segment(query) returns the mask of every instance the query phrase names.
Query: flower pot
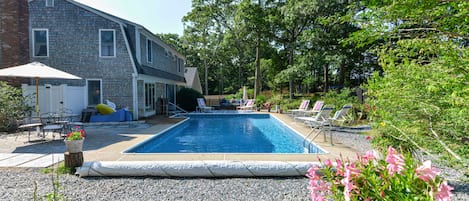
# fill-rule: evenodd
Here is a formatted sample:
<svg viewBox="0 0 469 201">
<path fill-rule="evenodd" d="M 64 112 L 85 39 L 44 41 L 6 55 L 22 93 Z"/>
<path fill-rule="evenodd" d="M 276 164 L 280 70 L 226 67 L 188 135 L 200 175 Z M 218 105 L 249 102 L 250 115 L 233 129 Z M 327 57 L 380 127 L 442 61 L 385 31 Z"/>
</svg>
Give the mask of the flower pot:
<svg viewBox="0 0 469 201">
<path fill-rule="evenodd" d="M 66 151 L 70 153 L 77 153 L 82 152 L 83 148 L 83 145 L 84 139 L 80 140 L 71 140 L 73 141 L 64 140 L 64 141 L 66 145 Z"/>
</svg>

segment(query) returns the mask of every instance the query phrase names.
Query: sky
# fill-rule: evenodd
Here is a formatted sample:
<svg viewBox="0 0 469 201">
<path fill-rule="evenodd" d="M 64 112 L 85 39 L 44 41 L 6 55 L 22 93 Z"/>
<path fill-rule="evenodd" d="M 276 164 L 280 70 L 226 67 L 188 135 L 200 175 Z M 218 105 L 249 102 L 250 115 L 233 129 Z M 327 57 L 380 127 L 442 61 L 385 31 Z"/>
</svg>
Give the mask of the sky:
<svg viewBox="0 0 469 201">
<path fill-rule="evenodd" d="M 191 0 L 75 0 L 75 1 L 127 20 L 139 24 L 143 26 L 153 33 L 175 33 L 181 36 L 183 33 L 183 26 L 182 19 L 191 9 Z"/>
</svg>

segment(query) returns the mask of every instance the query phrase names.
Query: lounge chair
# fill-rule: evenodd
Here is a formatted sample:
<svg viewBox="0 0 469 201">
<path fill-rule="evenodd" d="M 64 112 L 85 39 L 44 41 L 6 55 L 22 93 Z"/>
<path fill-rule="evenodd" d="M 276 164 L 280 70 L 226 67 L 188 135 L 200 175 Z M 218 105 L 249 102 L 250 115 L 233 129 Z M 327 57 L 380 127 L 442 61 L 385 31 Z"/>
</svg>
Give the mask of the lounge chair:
<svg viewBox="0 0 469 201">
<path fill-rule="evenodd" d="M 319 100 L 317 101 L 316 101 L 312 108 L 310 110 L 302 111 L 304 112 L 299 112 L 298 116 L 306 116 L 304 117 L 310 116 L 314 116 L 320 112 L 324 104 L 324 101 Z"/>
<path fill-rule="evenodd" d="M 296 117 L 295 119 L 301 120 L 302 121 L 307 125 L 311 127 L 311 132 L 309 132 L 306 136 L 307 139 L 314 133 L 315 134 L 311 140 L 309 141 L 313 141 L 321 132 L 324 133 L 324 141 L 326 141 L 326 133 L 327 135 L 325 128 L 330 124 L 331 114 L 335 107 L 334 105 L 325 105 L 316 116 L 312 117 Z M 332 133 L 331 135 L 331 145 L 332 143 Z"/>
<path fill-rule="evenodd" d="M 206 106 L 204 98 L 197 98 L 198 107 L 197 105 L 196 110 L 196 111 L 201 112 L 208 112 L 214 109 L 212 108 L 214 107 Z"/>
<path fill-rule="evenodd" d="M 253 99 L 248 99 L 246 103 L 242 106 L 238 106 L 237 109 L 238 110 L 254 110 L 255 104 L 254 106 L 255 100 Z"/>
<path fill-rule="evenodd" d="M 303 100 L 300 105 L 298 109 L 296 109 L 290 110 L 292 116 L 295 117 L 296 115 L 297 114 L 298 114 L 302 112 L 307 111 L 310 101 L 311 100 Z"/>
<path fill-rule="evenodd" d="M 344 124 L 347 119 L 347 115 L 352 108 L 352 104 L 346 104 L 341 108 L 343 109 L 338 110 L 332 118 L 329 118 L 329 122 L 331 127 L 336 125 L 341 126 Z M 339 124 L 335 124 L 338 122 L 339 122 Z"/>
</svg>

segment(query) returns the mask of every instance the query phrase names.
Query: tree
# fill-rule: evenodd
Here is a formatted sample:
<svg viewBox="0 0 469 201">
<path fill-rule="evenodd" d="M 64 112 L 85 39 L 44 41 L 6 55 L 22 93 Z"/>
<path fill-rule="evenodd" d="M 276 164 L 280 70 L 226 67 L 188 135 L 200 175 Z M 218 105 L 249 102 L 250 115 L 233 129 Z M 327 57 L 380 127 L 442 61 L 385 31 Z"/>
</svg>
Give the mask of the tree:
<svg viewBox="0 0 469 201">
<path fill-rule="evenodd" d="M 27 106 L 26 102 L 29 97 L 23 97 L 20 89 L 10 86 L 6 82 L 0 81 L 0 131 L 14 131 L 18 126 L 16 121 L 25 118 L 28 112 L 32 112 L 32 107 Z"/>
<path fill-rule="evenodd" d="M 375 126 L 380 135 L 373 141 L 382 148 L 391 145 L 399 146 L 410 151 L 418 150 L 445 162 L 456 164 L 467 164 L 469 146 L 467 142 L 467 137 L 469 121 L 469 87 L 469 51 L 467 47 L 469 39 L 469 9 L 469 2 L 461 0 L 451 1 L 430 0 L 426 1 L 410 0 L 397 1 L 364 1 L 360 4 L 355 5 L 360 12 L 351 14 L 349 18 L 360 24 L 362 30 L 354 33 L 350 39 L 363 46 L 374 43 L 373 49 L 378 55 L 378 60 L 384 71 L 383 76 L 376 73 L 366 86 L 368 90 L 369 102 L 373 120 L 380 123 Z"/>
</svg>

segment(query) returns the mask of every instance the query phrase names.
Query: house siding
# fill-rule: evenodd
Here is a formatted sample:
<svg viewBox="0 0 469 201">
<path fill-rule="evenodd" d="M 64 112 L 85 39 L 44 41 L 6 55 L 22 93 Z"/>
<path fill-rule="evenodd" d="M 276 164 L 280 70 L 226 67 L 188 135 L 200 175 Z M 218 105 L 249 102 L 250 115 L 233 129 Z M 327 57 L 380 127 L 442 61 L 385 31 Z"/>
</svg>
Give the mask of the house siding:
<svg viewBox="0 0 469 201">
<path fill-rule="evenodd" d="M 44 58 L 35 57 L 31 56 L 31 60 L 41 62 L 84 78 L 84 80 L 54 81 L 71 85 L 85 86 L 85 79 L 102 79 L 103 100 L 109 99 L 114 102 L 119 106 L 132 108 L 133 101 L 132 86 L 132 73 L 134 73 L 131 58 L 127 49 L 125 39 L 120 24 L 64 0 L 55 0 L 53 7 L 45 7 L 45 0 L 34 0 L 29 3 L 30 25 L 32 29 L 37 28 L 48 29 L 49 35 L 49 56 Z M 115 29 L 116 53 L 115 57 L 107 58 L 103 58 L 99 56 L 99 29 Z M 53 80 L 42 81 L 52 84 L 55 84 Z"/>
<path fill-rule="evenodd" d="M 179 58 L 182 60 L 174 51 L 169 48 L 162 47 L 162 46 L 154 41 L 158 40 L 140 33 L 140 40 L 141 64 L 146 66 L 166 72 L 167 72 L 169 76 L 163 76 L 163 77 L 171 80 L 175 80 L 180 81 L 177 77 L 182 78 L 184 77 L 184 73 L 182 69 L 179 73 L 177 63 Z M 147 61 L 147 39 L 150 39 L 152 42 L 152 61 L 151 63 Z M 166 56 L 166 52 L 170 52 L 169 56 Z M 174 55 L 177 59 L 172 59 Z M 169 74 L 174 74 L 171 76 Z"/>
</svg>

